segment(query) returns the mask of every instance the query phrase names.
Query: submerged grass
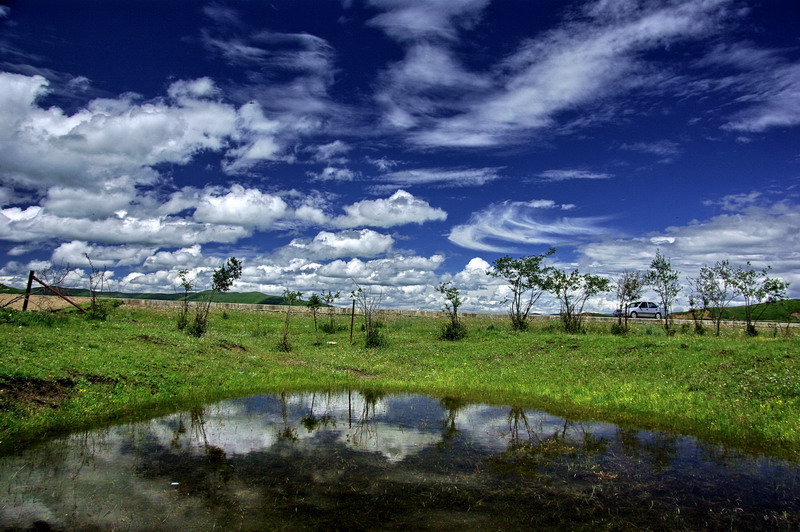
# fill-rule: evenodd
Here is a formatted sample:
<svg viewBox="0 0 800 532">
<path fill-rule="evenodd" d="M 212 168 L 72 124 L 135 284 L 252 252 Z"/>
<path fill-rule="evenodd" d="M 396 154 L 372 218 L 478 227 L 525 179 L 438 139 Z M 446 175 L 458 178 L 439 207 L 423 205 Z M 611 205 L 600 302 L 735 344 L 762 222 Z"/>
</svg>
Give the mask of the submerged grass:
<svg viewBox="0 0 800 532">
<path fill-rule="evenodd" d="M 364 348 L 363 333 L 356 332 L 356 345 L 350 346 L 348 330 L 323 335 L 319 343 L 310 317 L 298 316 L 290 327 L 291 352 L 281 352 L 275 347 L 282 334 L 282 314 L 231 311 L 212 314 L 209 331 L 202 339 L 189 336 L 175 329 L 175 311 L 121 307 L 105 322 L 86 321 L 78 315 L 0 324 L 0 449 L 14 448 L 26 440 L 107 423 L 143 418 L 176 409 L 254 392 L 353 389 L 419 393 L 472 401 L 542 409 L 573 419 L 593 419 L 695 435 L 752 451 L 800 461 L 800 340 L 779 333 L 747 339 L 741 331 L 726 331 L 722 338 L 684 334 L 667 337 L 656 325 L 636 325 L 627 336 L 612 335 L 609 324 L 588 324 L 588 334 L 570 335 L 560 332 L 557 322 L 536 321 L 526 333 L 513 332 L 505 319 L 467 318 L 468 338 L 455 342 L 438 339 L 445 319 L 388 317 L 381 331 L 388 343 L 382 348 Z"/>
</svg>

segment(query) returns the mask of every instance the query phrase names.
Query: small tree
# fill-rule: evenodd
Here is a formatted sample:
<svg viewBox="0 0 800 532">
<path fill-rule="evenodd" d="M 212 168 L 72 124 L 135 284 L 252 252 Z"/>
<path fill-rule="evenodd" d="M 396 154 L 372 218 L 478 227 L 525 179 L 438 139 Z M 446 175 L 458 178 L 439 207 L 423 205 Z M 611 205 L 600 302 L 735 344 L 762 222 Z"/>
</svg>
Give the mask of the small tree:
<svg viewBox="0 0 800 532">
<path fill-rule="evenodd" d="M 618 304 L 618 325 L 623 331 L 627 332 L 628 328 L 628 310 L 631 303 L 640 298 L 646 285 L 646 276 L 643 272 L 635 271 L 631 272 L 625 271 L 618 277 L 616 285 L 616 293 Z M 623 324 L 623 316 L 624 318 L 624 327 Z"/>
<path fill-rule="evenodd" d="M 691 280 L 691 285 L 695 293 L 695 298 L 703 303 L 705 311 L 709 312 L 715 324 L 716 336 L 720 336 L 720 327 L 726 306 L 732 301 L 736 294 L 733 279 L 734 272 L 728 261 L 719 261 L 712 266 L 705 265 L 700 268 L 698 277 Z"/>
<path fill-rule="evenodd" d="M 208 321 L 211 305 L 215 296 L 219 293 L 227 292 L 232 286 L 234 282 L 240 278 L 242 273 L 242 263 L 234 257 L 230 257 L 225 263 L 215 270 L 212 276 L 212 287 L 205 302 L 198 304 L 195 309 L 195 316 L 193 321 L 188 328 L 188 333 L 197 337 L 201 337 L 207 331 Z"/>
<path fill-rule="evenodd" d="M 307 308 L 311 311 L 313 319 L 316 339 L 315 345 L 319 345 L 320 343 L 318 331 L 317 320 L 317 315 L 319 310 L 323 304 L 322 300 L 316 293 L 312 293 L 312 294 L 306 303 Z"/>
<path fill-rule="evenodd" d="M 185 268 L 178 271 L 178 276 L 180 280 L 180 285 L 183 290 L 182 300 L 182 304 L 177 324 L 179 330 L 184 330 L 188 324 L 189 302 L 189 293 L 194 289 L 192 281 L 188 276 L 189 272 Z"/>
<path fill-rule="evenodd" d="M 519 331 L 526 330 L 528 326 L 528 318 L 530 311 L 545 291 L 546 281 L 550 268 L 542 265 L 543 259 L 555 253 L 555 249 L 551 248 L 546 253 L 535 256 L 525 256 L 518 259 L 514 259 L 508 256 L 498 259 L 494 263 L 492 269 L 485 272 L 490 276 L 503 279 L 508 282 L 512 294 L 510 302 L 509 314 L 513 329 Z"/>
<path fill-rule="evenodd" d="M 102 292 L 105 288 L 107 270 L 104 266 L 102 270 L 95 267 L 88 253 L 83 253 L 89 265 L 90 271 L 88 280 L 90 296 L 90 306 L 86 314 L 89 319 L 96 320 L 105 320 L 109 312 L 109 306 L 101 304 L 98 300 L 98 294 Z"/>
<path fill-rule="evenodd" d="M 460 320 L 458 316 L 458 309 L 462 302 L 459 290 L 448 281 L 437 286 L 435 289 L 445 297 L 445 301 L 443 310 L 447 315 L 450 321 L 443 327 L 441 338 L 447 340 L 459 340 L 465 337 L 467 332 L 464 324 Z"/>
<path fill-rule="evenodd" d="M 329 323 L 323 323 L 320 328 L 325 332 L 329 334 L 332 334 L 336 332 L 335 319 L 334 321 L 335 311 L 334 303 L 340 296 L 342 294 L 338 291 L 334 293 L 328 289 L 327 293 L 324 289 L 322 292 L 322 299 L 328 308 Z"/>
<path fill-rule="evenodd" d="M 283 352 L 287 352 L 291 351 L 291 344 L 289 340 L 289 325 L 292 306 L 297 302 L 301 301 L 302 296 L 302 292 L 291 291 L 287 289 L 284 289 L 283 296 L 286 307 L 286 311 L 283 331 L 282 336 L 277 346 L 278 350 Z"/>
<path fill-rule="evenodd" d="M 582 325 L 582 314 L 585 303 L 589 298 L 599 293 L 609 290 L 610 283 L 608 279 L 593 274 L 581 274 L 577 269 L 568 274 L 561 270 L 553 269 L 548 277 L 545 285 L 548 291 L 554 295 L 560 302 L 560 316 L 566 332 L 573 333 L 580 332 Z"/>
<path fill-rule="evenodd" d="M 371 288 L 364 289 L 356 283 L 357 289 L 351 292 L 350 297 L 355 300 L 357 306 L 362 312 L 364 322 L 365 340 L 366 347 L 381 347 L 386 344 L 385 338 L 381 335 L 375 315 L 379 309 L 382 298 L 382 291 L 377 294 L 373 294 Z"/>
<path fill-rule="evenodd" d="M 659 296 L 661 305 L 664 311 L 664 323 L 665 329 L 669 334 L 671 327 L 671 323 L 670 312 L 674 301 L 680 291 L 679 273 L 671 267 L 670 259 L 663 257 L 658 250 L 656 256 L 651 263 L 650 268 L 646 275 L 646 281 Z"/>
<path fill-rule="evenodd" d="M 760 318 L 771 303 L 785 299 L 788 283 L 779 278 L 773 278 L 769 276 L 770 265 L 760 271 L 756 271 L 748 260 L 746 267 L 734 268 L 731 282 L 736 292 L 744 299 L 745 305 L 744 309 L 747 335 L 756 337 L 757 333 L 754 322 Z"/>
<path fill-rule="evenodd" d="M 701 335 L 705 335 L 705 329 L 702 323 L 706 309 L 708 308 L 708 302 L 702 294 L 695 293 L 689 296 L 689 308 L 693 321 L 695 334 Z M 694 287 L 692 279 L 689 280 L 690 286 Z"/>
</svg>

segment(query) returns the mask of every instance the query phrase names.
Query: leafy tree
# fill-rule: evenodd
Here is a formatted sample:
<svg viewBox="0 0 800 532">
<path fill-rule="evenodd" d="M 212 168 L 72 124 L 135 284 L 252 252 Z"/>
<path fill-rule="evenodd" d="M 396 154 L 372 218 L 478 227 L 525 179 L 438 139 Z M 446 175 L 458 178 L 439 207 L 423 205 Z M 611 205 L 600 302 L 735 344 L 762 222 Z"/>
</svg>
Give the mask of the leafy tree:
<svg viewBox="0 0 800 532">
<path fill-rule="evenodd" d="M 712 266 L 705 265 L 700 268 L 698 276 L 690 281 L 694 292 L 693 296 L 705 306 L 704 310 L 710 313 L 716 327 L 716 335 L 720 336 L 720 327 L 726 306 L 732 301 L 736 294 L 734 282 L 734 269 L 727 260 L 717 262 Z"/>
<path fill-rule="evenodd" d="M 545 285 L 547 290 L 555 296 L 560 302 L 560 316 L 566 331 L 570 333 L 576 333 L 580 331 L 582 326 L 582 314 L 585 303 L 589 298 L 599 293 L 609 290 L 610 281 L 603 277 L 591 274 L 582 274 L 576 269 L 568 274 L 561 270 L 554 269 L 550 272 Z"/>
<path fill-rule="evenodd" d="M 616 287 L 616 293 L 619 313 L 618 320 L 618 324 L 624 332 L 628 330 L 628 311 L 630 304 L 640 298 L 646 286 L 646 277 L 645 273 L 637 271 L 624 271 L 617 280 Z M 624 327 L 623 324 L 623 316 L 624 318 Z"/>
<path fill-rule="evenodd" d="M 200 338 L 207 331 L 208 317 L 213 299 L 217 294 L 226 292 L 232 287 L 233 283 L 241 277 L 242 271 L 242 263 L 234 257 L 229 257 L 226 262 L 213 272 L 212 279 L 212 287 L 205 302 L 197 305 L 194 320 L 188 329 L 189 334 Z"/>
<path fill-rule="evenodd" d="M 646 283 L 658 294 L 664 313 L 664 323 L 665 329 L 669 334 L 671 327 L 670 311 L 674 301 L 681 289 L 679 281 L 679 273 L 672 268 L 669 258 L 663 257 L 658 250 L 656 256 L 651 263 L 650 269 L 646 274 Z"/>
<path fill-rule="evenodd" d="M 295 303 L 300 301 L 302 297 L 302 293 L 300 292 L 284 289 L 283 296 L 286 307 L 286 312 L 283 331 L 281 339 L 278 344 L 277 347 L 279 351 L 287 352 L 291 351 L 291 344 L 289 340 L 289 324 L 292 307 Z"/>
<path fill-rule="evenodd" d="M 758 320 L 770 304 L 785 299 L 786 295 L 786 290 L 790 284 L 779 278 L 773 278 L 769 276 L 770 265 L 760 271 L 756 271 L 748 260 L 746 267 L 737 267 L 733 269 L 731 282 L 736 293 L 744 299 L 745 304 L 744 308 L 747 334 L 755 337 L 757 333 L 754 322 Z"/>
<path fill-rule="evenodd" d="M 322 307 L 323 303 L 322 299 L 314 292 L 309 298 L 306 305 L 312 313 L 314 325 L 315 333 L 318 329 L 317 324 L 317 315 L 320 308 Z"/>
<path fill-rule="evenodd" d="M 340 297 L 341 293 L 338 291 L 334 293 L 328 289 L 327 293 L 324 289 L 322 293 L 324 303 L 328 306 L 329 323 L 327 324 L 323 323 L 321 327 L 322 330 L 327 333 L 332 334 L 336 332 L 335 319 L 334 321 L 335 311 L 334 302 Z"/>
<path fill-rule="evenodd" d="M 542 266 L 543 260 L 555 253 L 555 249 L 551 248 L 544 254 L 533 256 L 526 256 L 516 259 L 507 256 L 497 259 L 494 263 L 492 269 L 485 272 L 490 276 L 503 279 L 507 281 L 511 290 L 511 296 L 509 314 L 512 324 L 512 328 L 519 331 L 526 330 L 528 326 L 528 317 L 531 309 L 545 291 L 548 274 L 551 268 Z"/>
<path fill-rule="evenodd" d="M 458 316 L 458 309 L 462 302 L 459 289 L 448 282 L 437 285 L 436 290 L 445 297 L 445 301 L 443 310 L 447 315 L 450 321 L 444 327 L 441 336 L 442 339 L 451 340 L 460 340 L 466 336 L 466 327 L 460 320 Z"/>
</svg>

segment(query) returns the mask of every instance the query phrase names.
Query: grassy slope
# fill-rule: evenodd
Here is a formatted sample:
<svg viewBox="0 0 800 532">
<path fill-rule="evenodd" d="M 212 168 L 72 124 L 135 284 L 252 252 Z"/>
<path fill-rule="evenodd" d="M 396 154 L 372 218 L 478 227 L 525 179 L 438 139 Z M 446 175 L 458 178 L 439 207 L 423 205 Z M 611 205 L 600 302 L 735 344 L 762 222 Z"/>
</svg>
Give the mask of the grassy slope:
<svg viewBox="0 0 800 532">
<path fill-rule="evenodd" d="M 0 399 L 0 447 L 18 439 L 150 415 L 226 397 L 268 391 L 311 389 L 369 388 L 460 397 L 471 401 L 539 408 L 574 418 L 591 418 L 693 434 L 745 448 L 800 460 L 800 341 L 796 338 L 744 338 L 738 331 L 722 338 L 681 335 L 666 337 L 654 326 L 645 326 L 629 337 L 612 336 L 601 330 L 584 335 L 565 335 L 549 322 L 523 334 L 512 333 L 504 320 L 468 320 L 471 335 L 461 343 L 437 340 L 439 321 L 421 318 L 399 318 L 389 321 L 385 330 L 390 345 L 377 351 L 349 345 L 346 332 L 320 336 L 323 345 L 316 346 L 311 317 L 295 315 L 291 323 L 292 353 L 279 353 L 275 348 L 282 325 L 283 315 L 240 312 L 213 313 L 210 332 L 200 340 L 175 330 L 173 312 L 120 308 L 108 322 L 89 322 L 75 316 L 50 326 L 0 324 L 0 382 L 6 389 Z M 41 389 L 60 380 L 69 385 L 48 406 L 32 401 L 14 400 L 14 388 L 22 384 Z"/>
</svg>

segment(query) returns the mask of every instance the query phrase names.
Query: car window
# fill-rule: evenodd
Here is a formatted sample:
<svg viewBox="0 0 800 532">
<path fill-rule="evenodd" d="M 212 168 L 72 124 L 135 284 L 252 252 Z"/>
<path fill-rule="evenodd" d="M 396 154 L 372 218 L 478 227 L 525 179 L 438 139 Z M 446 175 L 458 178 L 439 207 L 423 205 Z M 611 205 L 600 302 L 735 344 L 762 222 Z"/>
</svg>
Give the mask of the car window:
<svg viewBox="0 0 800 532">
<path fill-rule="evenodd" d="M 649 308 L 657 308 L 657 306 L 653 303 L 648 303 Z"/>
</svg>

